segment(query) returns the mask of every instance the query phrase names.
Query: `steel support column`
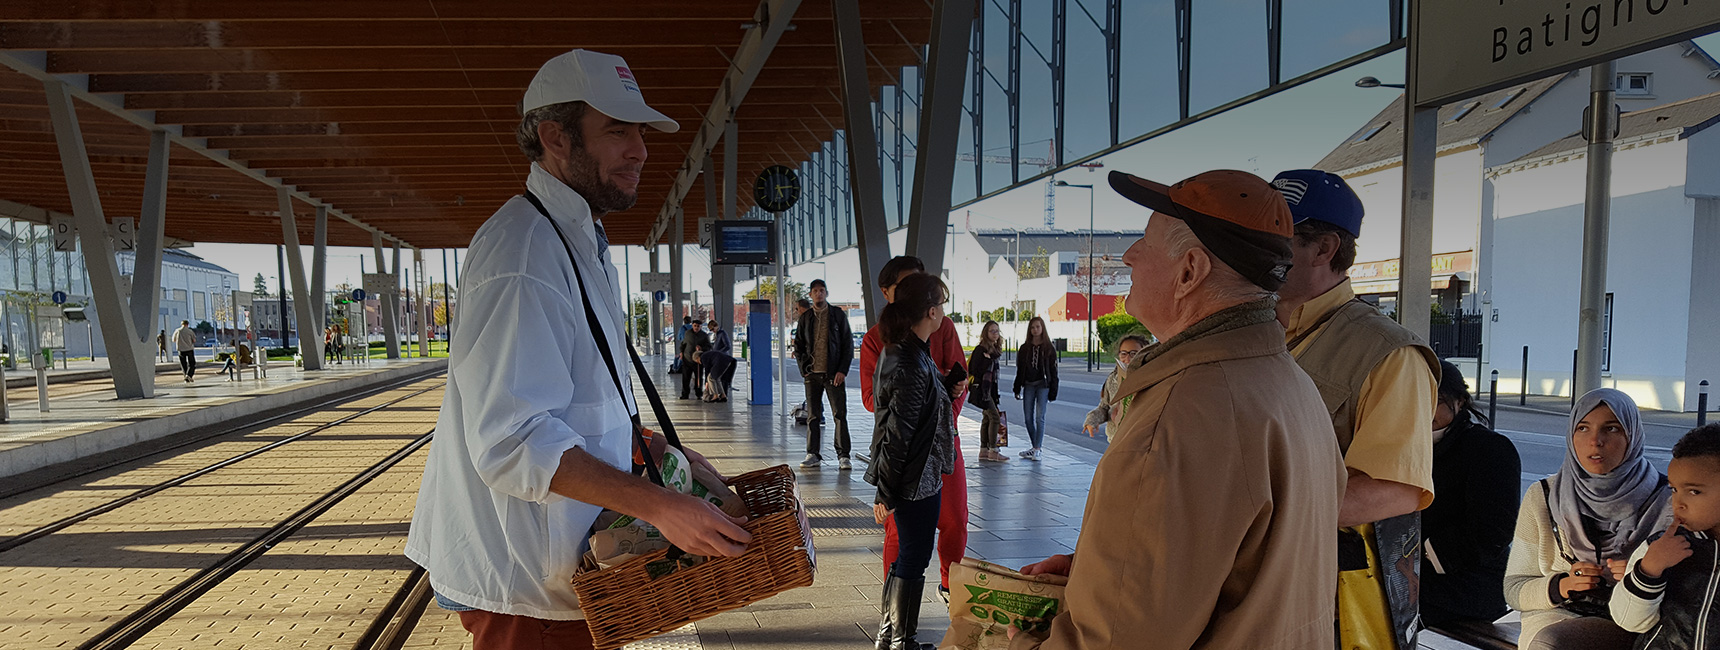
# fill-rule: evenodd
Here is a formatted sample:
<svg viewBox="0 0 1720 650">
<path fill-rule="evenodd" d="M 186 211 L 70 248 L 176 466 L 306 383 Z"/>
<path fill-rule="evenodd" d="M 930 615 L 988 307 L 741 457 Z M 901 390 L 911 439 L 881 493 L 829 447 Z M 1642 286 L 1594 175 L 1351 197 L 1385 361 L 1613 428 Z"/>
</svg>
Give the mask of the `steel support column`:
<svg viewBox="0 0 1720 650">
<path fill-rule="evenodd" d="M 384 331 L 387 359 L 400 359 L 400 352 L 397 318 L 398 302 L 397 294 L 393 291 L 386 291 L 376 296 Z M 373 233 L 372 243 L 377 267 L 377 273 L 392 273 L 398 275 L 398 261 L 396 267 L 391 271 L 384 253 L 381 235 Z"/>
<path fill-rule="evenodd" d="M 419 336 L 419 350 L 420 356 L 426 358 L 430 357 L 428 330 L 429 321 L 426 298 L 426 293 L 428 286 L 424 275 L 425 268 L 422 250 L 414 247 L 412 253 L 414 264 L 414 295 L 413 302 L 417 317 L 417 329 Z"/>
<path fill-rule="evenodd" d="M 398 342 L 401 322 L 404 317 L 404 308 L 400 299 L 400 291 L 402 284 L 400 242 L 396 240 L 392 243 L 390 271 L 393 279 L 391 295 L 392 301 L 391 305 L 396 314 L 396 336 Z M 405 346 L 396 345 L 398 349 L 404 346 L 404 356 L 410 357 L 409 340 Z M 411 323 L 404 324 L 409 328 Z"/>
<path fill-rule="evenodd" d="M 724 129 L 724 164 L 722 178 L 722 220 L 738 220 L 739 167 L 738 150 L 738 126 L 732 117 Z M 734 285 L 735 267 L 731 265 L 718 265 L 713 263 L 711 267 L 713 303 L 713 319 L 717 320 L 725 330 L 734 329 Z"/>
<path fill-rule="evenodd" d="M 1109 103 L 1109 129 L 1111 146 L 1116 146 L 1120 141 L 1120 100 L 1121 84 L 1120 80 L 1121 58 L 1120 36 L 1121 22 L 1121 0 L 1106 0 L 1106 20 L 1105 35 L 1107 52 L 1106 56 L 1107 68 L 1107 91 Z"/>
<path fill-rule="evenodd" d="M 322 368 L 322 334 L 320 322 L 314 315 L 313 301 L 320 300 L 319 296 L 313 295 L 306 277 L 306 271 L 292 203 L 292 195 L 284 187 L 276 190 L 289 278 L 295 298 L 292 309 L 299 326 L 299 346 L 303 370 L 318 370 Z"/>
<path fill-rule="evenodd" d="M 135 321 L 126 296 L 122 295 L 120 273 L 75 108 L 70 91 L 63 81 L 51 80 L 43 82 L 79 239 L 83 251 L 95 305 L 108 347 L 108 353 L 117 396 L 122 399 L 154 397 L 154 378 L 152 357 L 140 343 L 139 324 Z"/>
<path fill-rule="evenodd" d="M 676 204 L 670 234 L 670 248 L 671 292 L 673 326 L 678 332 L 687 314 L 684 289 L 684 207 Z"/>
<path fill-rule="evenodd" d="M 653 291 L 648 301 L 649 308 L 648 323 L 650 328 L 651 353 L 657 355 L 663 355 L 661 306 Z M 660 246 L 649 246 L 649 258 L 651 273 L 660 273 Z"/>
<path fill-rule="evenodd" d="M 1590 102 L 1586 117 L 1585 131 L 1589 134 L 1581 267 L 1580 311 L 1578 317 L 1578 352 L 1574 394 L 1579 395 L 1600 387 L 1603 362 L 1605 296 L 1607 291 L 1608 255 L 1610 232 L 1610 179 L 1612 167 L 1616 65 L 1609 61 L 1591 67 Z"/>
<path fill-rule="evenodd" d="M 134 263 L 130 303 L 137 338 L 135 345 L 153 348 L 153 337 L 146 331 L 157 322 L 160 310 L 162 266 L 164 242 L 165 204 L 170 154 L 170 142 L 166 131 L 151 131 L 151 143 L 146 173 L 144 198 L 136 231 Z M 139 362 L 145 376 L 153 376 L 153 354 L 139 354 Z"/>
<path fill-rule="evenodd" d="M 844 116 L 847 125 L 849 173 L 865 315 L 869 326 L 875 325 L 883 304 L 883 295 L 874 280 L 890 256 L 883 192 L 882 172 L 871 152 L 880 150 L 875 125 L 870 122 L 870 87 L 858 0 L 833 0 Z M 935 166 L 929 160 L 921 158 L 917 167 Z"/>
<path fill-rule="evenodd" d="M 313 236 L 313 249 L 310 276 L 310 294 L 316 299 L 311 303 L 313 320 L 319 329 L 327 326 L 326 309 L 326 287 L 325 283 L 326 273 L 328 221 L 328 211 L 327 206 L 316 206 Z"/>
<path fill-rule="evenodd" d="M 1419 107 L 1413 102 L 1418 82 L 1416 48 L 1407 48 L 1404 132 L 1403 186 L 1400 243 L 1400 266 L 1397 316 L 1399 323 L 1424 340 L 1429 336 L 1432 272 L 1431 268 L 1435 174 L 1437 150 L 1438 106 Z"/>
<path fill-rule="evenodd" d="M 916 153 L 919 162 L 915 166 L 912 209 L 910 214 L 907 253 L 921 258 L 930 273 L 942 272 L 958 134 L 967 61 L 970 53 L 967 41 L 972 33 L 975 9 L 974 0 L 935 0 L 930 49 L 924 76 L 925 93 L 922 99 Z"/>
</svg>

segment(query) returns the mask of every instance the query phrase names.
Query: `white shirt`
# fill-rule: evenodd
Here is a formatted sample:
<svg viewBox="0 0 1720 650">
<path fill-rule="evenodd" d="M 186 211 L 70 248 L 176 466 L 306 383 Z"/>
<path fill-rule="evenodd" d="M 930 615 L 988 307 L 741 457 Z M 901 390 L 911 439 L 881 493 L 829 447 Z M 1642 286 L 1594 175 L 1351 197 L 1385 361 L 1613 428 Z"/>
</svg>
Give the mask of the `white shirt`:
<svg viewBox="0 0 1720 650">
<path fill-rule="evenodd" d="M 187 326 L 181 326 L 174 331 L 173 336 L 174 341 L 177 352 L 188 352 L 195 350 L 196 340 L 195 332 Z"/>
<path fill-rule="evenodd" d="M 465 302 L 450 354 L 449 377 L 407 542 L 406 556 L 427 569 L 434 590 L 452 600 L 480 610 L 554 620 L 582 619 L 571 581 L 600 508 L 548 492 L 563 452 L 578 446 L 603 462 L 627 472 L 631 466 L 631 418 L 638 405 L 618 391 L 589 328 L 567 252 L 551 224 L 522 196 L 504 204 L 475 234 L 458 288 Z M 534 163 L 526 183 L 566 233 L 625 386 L 631 386 L 618 275 L 598 237 L 587 202 Z"/>
</svg>

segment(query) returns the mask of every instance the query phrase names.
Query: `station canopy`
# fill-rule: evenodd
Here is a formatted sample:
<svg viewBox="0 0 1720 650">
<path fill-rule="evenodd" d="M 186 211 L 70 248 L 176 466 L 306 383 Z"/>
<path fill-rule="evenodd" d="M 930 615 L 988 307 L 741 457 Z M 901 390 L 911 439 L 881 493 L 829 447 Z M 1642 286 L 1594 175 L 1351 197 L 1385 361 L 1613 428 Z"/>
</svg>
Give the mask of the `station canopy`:
<svg viewBox="0 0 1720 650">
<path fill-rule="evenodd" d="M 759 7 L 757 0 L 628 0 L 623 2 L 395 0 L 301 0 L 290 2 L 83 0 L 75 1 L 16 0 L 0 4 L 0 52 L 62 78 L 203 145 L 416 248 L 462 247 L 502 202 L 522 191 L 529 165 L 514 142 L 518 100 L 541 62 L 573 48 L 583 48 L 623 55 L 635 73 L 649 103 L 681 123 L 678 134 L 647 133 L 649 156 L 635 208 L 604 219 L 613 242 L 642 245 Z M 802 4 L 738 110 L 740 210 L 750 208 L 748 180 L 768 164 L 797 165 L 843 127 L 837 50 L 830 2 L 808 0 Z M 171 154 L 166 235 L 193 242 L 278 243 L 281 237 L 275 189 L 191 149 L 175 145 Z M 41 80 L 0 66 L 0 200 L 68 214 L 72 211 Z M 149 131 L 87 102 L 76 106 L 104 209 L 110 219 L 136 215 L 142 201 Z M 860 6 L 874 86 L 922 60 L 933 13 L 926 0 L 868 0 Z M 330 218 L 330 245 L 369 246 L 372 234 L 350 223 Z M 309 242 L 312 207 L 297 202 L 298 225 Z M 682 204 L 704 205 L 704 182 L 698 182 Z M 697 220 L 687 219 L 686 237 L 695 242 Z M 721 145 L 714 156 L 722 175 Z"/>
</svg>

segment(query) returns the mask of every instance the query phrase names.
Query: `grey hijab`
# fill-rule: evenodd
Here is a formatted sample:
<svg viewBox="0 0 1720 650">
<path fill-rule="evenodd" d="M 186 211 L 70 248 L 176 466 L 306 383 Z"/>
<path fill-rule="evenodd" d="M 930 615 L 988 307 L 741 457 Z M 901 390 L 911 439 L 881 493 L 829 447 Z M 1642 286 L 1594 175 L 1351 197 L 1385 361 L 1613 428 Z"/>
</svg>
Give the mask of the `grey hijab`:
<svg viewBox="0 0 1720 650">
<path fill-rule="evenodd" d="M 1579 559 L 1598 562 L 1610 558 L 1625 559 L 1646 538 L 1664 526 L 1671 510 L 1667 507 L 1670 490 L 1660 482 L 1661 474 L 1643 455 L 1644 435 L 1637 406 L 1629 396 L 1615 389 L 1601 388 L 1582 395 L 1572 412 L 1567 437 L 1567 455 L 1559 472 L 1549 478 L 1549 508 L 1557 525 Z M 1572 442 L 1577 424 L 1602 403 L 1609 406 L 1630 439 L 1624 461 L 1608 475 L 1592 475 L 1580 465 Z M 1584 516 L 1611 535 L 1598 548 L 1583 524 Z"/>
</svg>

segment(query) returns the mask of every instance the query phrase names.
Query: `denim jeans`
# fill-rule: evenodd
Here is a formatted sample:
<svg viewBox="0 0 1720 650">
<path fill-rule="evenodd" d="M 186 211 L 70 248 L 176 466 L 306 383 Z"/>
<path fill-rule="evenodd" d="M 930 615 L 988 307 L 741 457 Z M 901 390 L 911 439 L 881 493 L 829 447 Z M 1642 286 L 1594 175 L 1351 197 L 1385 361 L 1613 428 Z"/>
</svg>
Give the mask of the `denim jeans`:
<svg viewBox="0 0 1720 650">
<path fill-rule="evenodd" d="M 1044 432 L 1045 412 L 1048 406 L 1049 392 L 1049 386 L 1027 386 L 1023 388 L 1024 412 L 1024 422 L 1029 434 L 1032 448 L 1041 448 Z"/>
<path fill-rule="evenodd" d="M 923 499 L 901 502 L 892 514 L 898 537 L 898 553 L 890 568 L 891 575 L 909 579 L 921 579 L 935 551 L 935 536 L 940 514 L 941 494 L 935 494 Z M 938 471 L 929 466 L 926 471 Z"/>
</svg>

